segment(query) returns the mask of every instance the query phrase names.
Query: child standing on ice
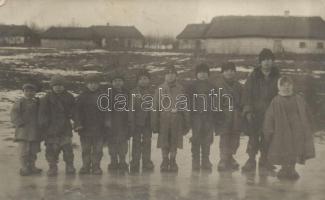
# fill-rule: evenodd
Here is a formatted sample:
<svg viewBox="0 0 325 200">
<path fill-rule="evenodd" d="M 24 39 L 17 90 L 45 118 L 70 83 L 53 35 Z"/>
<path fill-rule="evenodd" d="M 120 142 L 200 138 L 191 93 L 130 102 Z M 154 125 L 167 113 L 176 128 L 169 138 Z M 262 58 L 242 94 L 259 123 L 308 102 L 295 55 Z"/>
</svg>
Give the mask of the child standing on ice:
<svg viewBox="0 0 325 200">
<path fill-rule="evenodd" d="M 291 78 L 287 77 L 281 77 L 278 81 L 278 85 L 279 93 L 272 101 L 265 114 L 264 129 L 264 135 L 267 145 L 269 146 L 267 156 L 270 163 L 281 166 L 282 167 L 278 173 L 277 177 L 280 179 L 292 179 L 294 180 L 299 178 L 299 174 L 296 172 L 295 167 L 296 163 L 304 164 L 306 160 L 315 157 L 315 152 L 313 140 L 313 135 L 309 112 L 303 97 L 293 92 L 293 82 Z"/>
<path fill-rule="evenodd" d="M 11 112 L 11 120 L 15 127 L 15 141 L 18 142 L 20 160 L 21 164 L 20 175 L 24 176 L 41 173 L 42 170 L 35 166 L 35 162 L 37 158 L 37 153 L 40 152 L 40 145 L 41 137 L 40 132 L 38 128 L 37 122 L 38 118 L 38 105 L 39 99 L 35 97 L 37 89 L 36 85 L 32 83 L 27 83 L 23 85 L 23 90 L 24 96 L 16 101 L 13 106 Z"/>
</svg>

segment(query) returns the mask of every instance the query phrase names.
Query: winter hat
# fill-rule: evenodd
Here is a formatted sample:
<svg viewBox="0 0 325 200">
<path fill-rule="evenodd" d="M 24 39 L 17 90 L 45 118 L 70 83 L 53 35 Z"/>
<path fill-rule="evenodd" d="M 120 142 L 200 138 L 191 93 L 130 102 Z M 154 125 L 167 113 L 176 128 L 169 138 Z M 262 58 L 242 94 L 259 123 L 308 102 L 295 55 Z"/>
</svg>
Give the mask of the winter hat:
<svg viewBox="0 0 325 200">
<path fill-rule="evenodd" d="M 274 55 L 270 49 L 264 48 L 263 48 L 258 57 L 259 62 L 260 64 L 263 60 L 270 59 L 274 60 L 275 56 L 274 58 Z"/>
<path fill-rule="evenodd" d="M 234 63 L 232 62 L 226 62 L 222 64 L 221 67 L 221 73 L 225 72 L 223 71 L 231 70 L 236 71 L 236 67 Z"/>
<path fill-rule="evenodd" d="M 23 84 L 22 88 L 23 90 L 25 89 L 29 89 L 27 88 L 33 89 L 37 92 L 39 92 L 41 89 L 41 83 L 36 79 L 32 78 L 28 78 L 22 82 L 25 84 Z"/>
<path fill-rule="evenodd" d="M 166 70 L 166 74 L 172 73 L 177 74 L 177 70 L 176 70 L 175 66 L 172 65 L 172 66 L 167 67 Z"/>
<path fill-rule="evenodd" d="M 140 78 L 140 77 L 145 76 L 149 78 L 150 80 L 151 76 L 150 74 L 147 70 L 143 69 L 139 71 L 138 72 L 136 78 L 137 83 L 138 81 Z"/>
<path fill-rule="evenodd" d="M 31 83 L 26 83 L 22 85 L 24 86 L 22 88 L 24 89 L 22 90 L 29 89 L 37 90 L 37 86 Z"/>
<path fill-rule="evenodd" d="M 53 77 L 52 75 L 50 82 L 50 86 L 52 87 L 56 85 L 60 85 L 65 86 L 66 84 L 66 79 L 61 75 L 54 75 Z"/>
<path fill-rule="evenodd" d="M 196 66 L 195 71 L 195 73 L 196 75 L 201 72 L 204 72 L 209 74 L 210 70 L 208 65 L 204 63 L 201 64 Z"/>
<path fill-rule="evenodd" d="M 99 81 L 100 83 L 99 78 L 97 74 L 88 74 L 84 79 L 84 80 L 86 84 L 89 83 L 99 83 Z"/>
</svg>

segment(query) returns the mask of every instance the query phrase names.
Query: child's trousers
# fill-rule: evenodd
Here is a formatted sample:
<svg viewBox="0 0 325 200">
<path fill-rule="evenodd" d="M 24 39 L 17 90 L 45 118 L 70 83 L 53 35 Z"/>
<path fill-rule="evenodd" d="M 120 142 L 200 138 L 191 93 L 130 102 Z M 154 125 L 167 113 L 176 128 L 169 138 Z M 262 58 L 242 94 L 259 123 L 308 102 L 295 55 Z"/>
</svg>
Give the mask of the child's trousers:
<svg viewBox="0 0 325 200">
<path fill-rule="evenodd" d="M 128 151 L 128 142 L 126 141 L 121 141 L 123 142 L 113 143 L 109 143 L 108 146 L 109 154 L 111 158 L 111 163 L 117 164 L 118 162 L 121 163 L 125 162 L 126 155 Z"/>
<path fill-rule="evenodd" d="M 143 162 L 147 162 L 151 160 L 151 143 L 152 133 L 150 128 L 146 127 L 137 127 L 132 139 L 132 161 L 137 162 L 139 162 L 142 155 L 142 160 Z"/>
<path fill-rule="evenodd" d="M 46 158 L 50 166 L 51 165 L 57 165 L 60 152 L 62 151 L 63 153 L 63 159 L 67 165 L 73 165 L 74 157 L 73 149 L 72 146 L 72 142 L 71 137 L 63 136 L 64 137 L 59 137 L 54 143 L 54 139 L 53 141 L 46 141 Z"/>
<path fill-rule="evenodd" d="M 240 137 L 240 133 L 238 132 L 225 132 L 227 133 L 222 133 L 220 136 L 220 141 L 219 145 L 220 151 L 220 159 L 223 160 L 227 160 L 231 158 L 231 156 L 235 154 L 239 146 Z"/>
<path fill-rule="evenodd" d="M 104 138 L 100 136 L 96 137 L 80 136 L 80 139 L 82 151 L 82 158 L 83 166 L 87 168 L 96 166 L 99 167 L 103 154 L 103 150 Z"/>
<path fill-rule="evenodd" d="M 32 141 L 33 142 L 27 141 L 19 141 L 18 144 L 18 146 L 20 158 L 21 167 L 25 169 L 26 169 L 34 165 L 37 158 L 37 153 L 41 152 L 40 151 L 40 142 Z"/>
</svg>

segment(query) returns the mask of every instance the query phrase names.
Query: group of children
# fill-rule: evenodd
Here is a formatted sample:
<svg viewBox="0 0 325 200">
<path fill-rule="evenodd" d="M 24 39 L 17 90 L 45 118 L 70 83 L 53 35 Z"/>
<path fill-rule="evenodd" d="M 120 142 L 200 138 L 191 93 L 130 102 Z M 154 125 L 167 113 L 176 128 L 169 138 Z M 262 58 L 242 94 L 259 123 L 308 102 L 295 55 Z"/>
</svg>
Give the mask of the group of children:
<svg viewBox="0 0 325 200">
<path fill-rule="evenodd" d="M 260 151 L 259 167 L 274 171 L 274 165 L 281 165 L 282 169 L 278 173 L 279 178 L 297 179 L 299 177 L 294 167 L 296 163 L 302 163 L 306 160 L 315 156 L 312 135 L 312 129 L 307 107 L 302 96 L 293 92 L 293 81 L 288 77 L 280 77 L 278 70 L 273 65 L 274 56 L 269 49 L 263 49 L 259 56 L 259 66 L 250 74 L 244 88 L 236 79 L 236 66 L 230 62 L 224 63 L 221 68 L 221 77 L 216 80 L 210 80 L 209 66 L 205 64 L 198 65 L 195 70 L 196 80 L 186 87 L 179 83 L 175 67 L 168 67 L 165 76 L 165 81 L 155 91 L 151 91 L 151 77 L 147 70 L 142 70 L 137 74 L 136 87 L 130 91 L 126 90 L 124 75 L 116 73 L 112 78 L 112 96 L 107 103 L 113 106 L 116 95 L 153 95 L 155 112 L 142 109 L 143 102 L 136 98 L 127 105 L 134 110 L 130 111 L 113 109 L 109 112 L 104 112 L 98 108 L 98 99 L 104 92 L 96 75 L 89 75 L 85 77 L 85 90 L 75 98 L 66 90 L 64 77 L 56 75 L 51 78 L 50 84 L 51 90 L 43 97 L 39 99 L 34 96 L 38 90 L 37 85 L 32 83 L 27 83 L 23 85 L 24 96 L 14 103 L 11 113 L 11 119 L 16 128 L 15 138 L 19 145 L 21 165 L 20 174 L 24 176 L 41 173 L 42 170 L 35 166 L 37 155 L 40 150 L 40 142 L 44 140 L 46 147 L 46 158 L 49 165 L 48 176 L 56 176 L 58 170 L 57 166 L 59 154 L 62 150 L 67 174 L 75 174 L 74 159 L 72 144 L 72 129 L 79 133 L 82 152 L 82 165 L 78 174 L 94 174 L 99 175 L 103 173 L 100 165 L 103 154 L 103 146 L 107 143 L 110 157 L 109 171 L 139 173 L 141 165 L 143 171 L 151 171 L 155 168 L 151 158 L 151 143 L 152 133 L 158 133 L 157 147 L 161 149 L 162 157 L 160 168 L 161 172 L 178 172 L 178 166 L 176 160 L 177 150 L 183 148 L 183 137 L 192 129 L 191 146 L 193 170 L 212 170 L 210 159 L 210 147 L 213 142 L 214 134 L 220 135 L 220 160 L 218 166 L 218 171 L 238 170 L 239 165 L 234 156 L 239 146 L 240 133 L 244 131 L 249 137 L 247 151 L 249 158 L 241 171 L 252 171 L 256 169 L 256 154 Z M 195 102 L 195 109 L 190 111 L 178 109 L 177 99 L 179 94 L 185 94 L 191 96 L 198 94 L 208 95 L 214 89 L 223 88 L 224 93 L 231 95 L 233 100 L 231 110 L 229 110 L 230 99 L 221 99 L 220 103 L 223 112 L 215 112 L 210 109 L 214 102 L 211 98 L 206 101 L 200 98 L 190 101 L 191 107 Z M 170 106 L 174 109 L 166 110 L 159 110 L 160 95 L 168 95 Z M 132 159 L 129 166 L 126 160 L 128 149 L 128 141 L 132 137 Z"/>
</svg>

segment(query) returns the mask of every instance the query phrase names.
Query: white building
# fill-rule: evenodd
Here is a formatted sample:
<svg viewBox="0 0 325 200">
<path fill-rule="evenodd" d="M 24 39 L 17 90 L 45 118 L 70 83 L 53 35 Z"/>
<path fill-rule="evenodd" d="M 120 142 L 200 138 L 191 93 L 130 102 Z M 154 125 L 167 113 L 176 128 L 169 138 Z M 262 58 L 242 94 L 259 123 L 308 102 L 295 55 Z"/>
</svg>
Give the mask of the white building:
<svg viewBox="0 0 325 200">
<path fill-rule="evenodd" d="M 202 47 L 207 53 L 220 54 L 257 54 L 264 48 L 272 49 L 276 53 L 287 53 L 310 54 L 320 54 L 325 53 L 325 22 L 319 17 L 307 17 L 285 16 L 222 16 L 213 18 L 211 22 L 202 33 L 200 37 L 196 36 L 197 40 L 199 39 L 203 41 Z M 183 39 L 180 34 L 178 37 L 179 40 Z"/>
</svg>

